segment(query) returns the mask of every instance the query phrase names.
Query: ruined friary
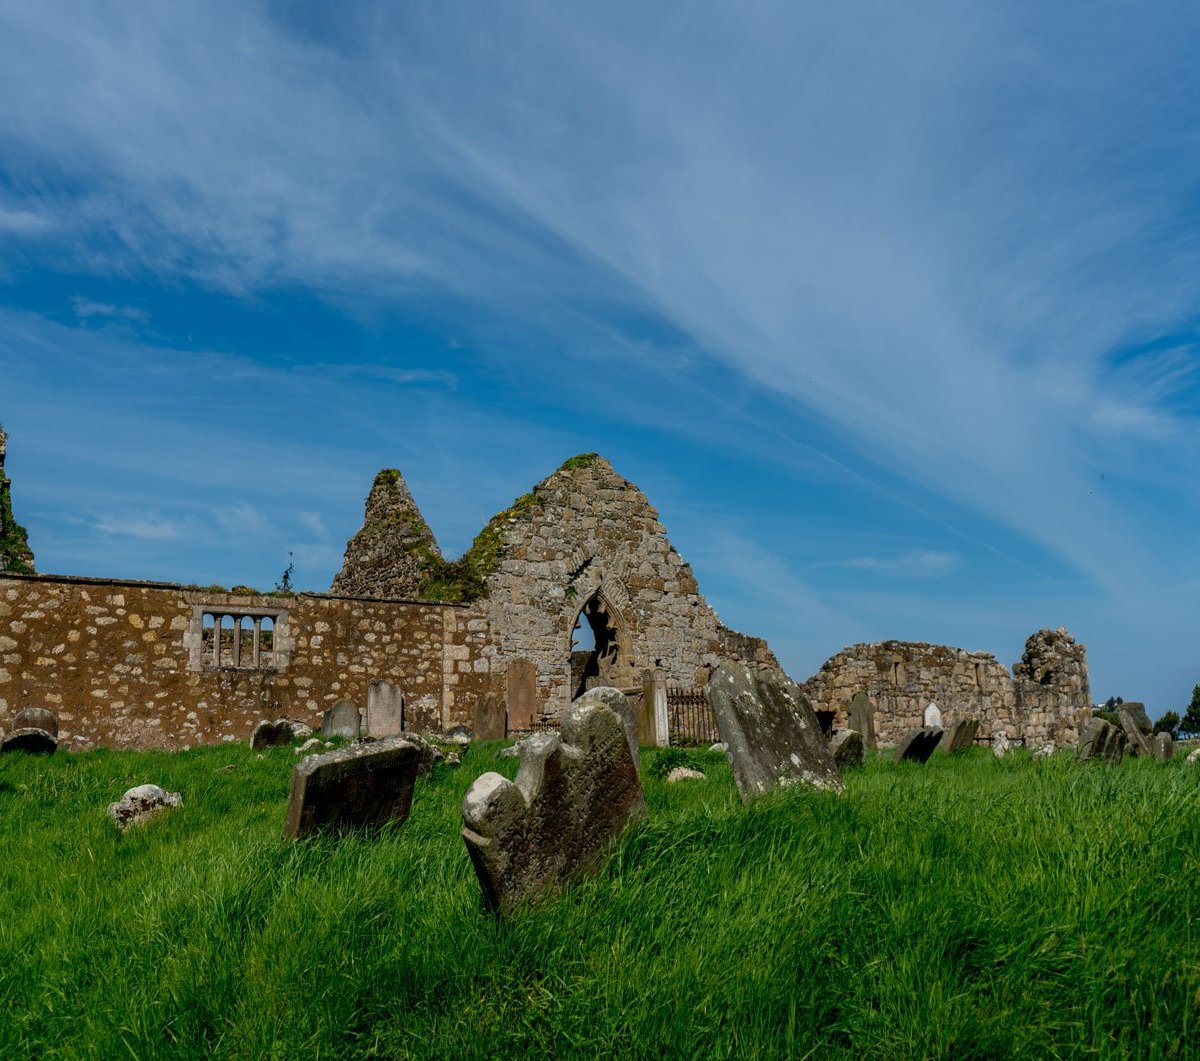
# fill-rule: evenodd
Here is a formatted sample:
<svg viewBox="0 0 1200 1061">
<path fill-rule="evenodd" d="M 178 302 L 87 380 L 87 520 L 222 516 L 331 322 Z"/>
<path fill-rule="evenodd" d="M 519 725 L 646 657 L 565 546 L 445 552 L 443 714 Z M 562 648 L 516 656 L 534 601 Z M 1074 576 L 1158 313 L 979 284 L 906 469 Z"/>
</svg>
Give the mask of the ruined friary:
<svg viewBox="0 0 1200 1061">
<path fill-rule="evenodd" d="M 24 708 L 47 708 L 57 713 L 62 746 L 178 747 L 247 738 L 258 719 L 285 717 L 315 725 L 339 701 L 359 706 L 372 735 L 468 726 L 484 737 L 553 723 L 584 690 L 602 684 L 638 696 L 643 688 L 660 690 L 660 730 L 666 726 L 667 705 L 701 705 L 710 674 L 727 661 L 778 668 L 765 641 L 726 629 L 701 594 L 689 564 L 674 550 L 649 499 L 598 454 L 573 457 L 486 524 L 462 557 L 447 561 L 399 471 L 380 471 L 368 495 L 362 528 L 348 541 L 343 566 L 327 593 L 262 593 L 149 582 L 34 574 L 25 533 L 13 519 L 8 484 L 0 469 L 0 689 L 0 731 Z M 896 743 L 935 700 L 948 719 L 978 718 L 983 739 L 1001 730 L 1016 739 L 1071 742 L 1090 705 L 1085 653 L 1064 631 L 1034 634 L 1012 676 L 988 654 L 902 642 L 851 646 L 832 658 L 803 687 L 828 729 L 845 728 L 848 703 L 860 691 L 872 698 L 881 743 Z"/>
</svg>

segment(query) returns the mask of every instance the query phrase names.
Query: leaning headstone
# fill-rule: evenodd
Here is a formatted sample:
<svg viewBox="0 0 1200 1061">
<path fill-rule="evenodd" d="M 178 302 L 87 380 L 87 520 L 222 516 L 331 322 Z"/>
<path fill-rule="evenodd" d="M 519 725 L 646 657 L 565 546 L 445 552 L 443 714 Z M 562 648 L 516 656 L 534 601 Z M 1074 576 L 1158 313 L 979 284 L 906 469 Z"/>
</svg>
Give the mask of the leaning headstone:
<svg viewBox="0 0 1200 1061">
<path fill-rule="evenodd" d="M 1076 761 L 1104 761 L 1116 764 L 1120 762 L 1125 748 L 1126 736 L 1124 732 L 1098 716 L 1094 716 L 1087 719 L 1083 725 L 1075 755 Z"/>
<path fill-rule="evenodd" d="M 1124 719 L 1128 717 L 1132 725 L 1142 734 L 1148 737 L 1153 736 L 1153 728 L 1143 703 L 1139 702 L 1126 702 L 1117 706 L 1118 716 L 1124 724 Z"/>
<path fill-rule="evenodd" d="M 463 837 L 488 906 L 505 914 L 521 903 L 598 870 L 608 849 L 628 824 L 644 817 L 646 810 L 639 776 L 630 757 L 622 720 L 601 702 L 580 699 L 567 710 L 558 733 L 539 733 L 520 743 L 521 764 L 514 783 L 491 771 L 480 776 L 467 792 L 462 805 Z"/>
<path fill-rule="evenodd" d="M 27 708 L 19 711 L 14 715 L 11 723 L 12 727 L 0 742 L 0 753 L 23 751 L 30 753 L 53 754 L 57 747 L 58 722 L 55 713 L 45 708 Z"/>
<path fill-rule="evenodd" d="M 1194 765 L 1200 761 L 1200 748 L 1193 749 L 1195 750 L 1190 751 L 1185 760 L 1185 763 L 1189 765 Z"/>
<path fill-rule="evenodd" d="M 337 737 L 352 741 L 358 739 L 362 732 L 362 715 L 357 705 L 345 699 L 338 701 L 330 708 L 324 712 L 321 729 L 322 736 L 326 738 Z"/>
<path fill-rule="evenodd" d="M 830 746 L 837 769 L 841 773 L 848 769 L 862 766 L 865 761 L 865 745 L 861 734 L 853 730 L 842 730 L 835 734 L 830 742 Z"/>
<path fill-rule="evenodd" d="M 927 706 L 924 713 L 923 725 L 927 728 L 942 728 L 942 714 L 936 703 L 931 702 Z"/>
<path fill-rule="evenodd" d="M 108 815 L 122 832 L 135 825 L 141 824 L 164 810 L 182 805 L 181 794 L 168 792 L 154 784 L 144 784 L 130 789 L 125 792 L 120 801 L 110 804 L 107 809 Z"/>
<path fill-rule="evenodd" d="M 1127 712 L 1122 710 L 1117 714 L 1126 738 L 1126 750 L 1132 757 L 1143 756 L 1150 757 L 1153 753 L 1151 739 L 1143 733 L 1138 724 L 1137 712 Z M 1140 712 L 1144 715 L 1144 709 Z M 1135 706 L 1141 708 L 1140 704 Z"/>
<path fill-rule="evenodd" d="M 911 761 L 919 763 L 926 763 L 943 738 L 943 730 L 931 727 L 922 727 L 911 730 L 897 748 L 894 754 L 894 762 Z"/>
<path fill-rule="evenodd" d="M 262 720 L 255 726 L 250 739 L 250 746 L 252 750 L 258 751 L 271 747 L 286 745 L 291 743 L 295 735 L 293 725 L 288 719 L 277 719 L 272 721 Z"/>
<path fill-rule="evenodd" d="M 841 779 L 810 702 L 800 688 L 780 670 L 753 670 L 738 662 L 728 661 L 714 672 L 706 688 L 706 696 L 715 714 L 721 739 L 743 802 L 779 787 L 800 783 L 836 792 L 843 791 Z"/>
<path fill-rule="evenodd" d="M 404 738 L 391 738 L 336 750 L 304 759 L 293 768 L 284 833 L 284 839 L 298 839 L 324 828 L 339 830 L 379 827 L 390 821 L 403 822 L 409 814 L 420 757 L 418 746 Z"/>
<path fill-rule="evenodd" d="M 627 741 L 635 765 L 639 764 L 638 739 L 638 721 L 635 711 L 626 695 L 618 689 L 606 686 L 599 686 L 588 690 L 581 699 L 601 701 L 614 711 L 621 719 L 626 733 Z"/>
<path fill-rule="evenodd" d="M 1005 757 L 1011 749 L 1011 743 L 1006 732 L 1002 730 L 998 730 L 993 736 L 992 743 L 992 751 L 995 758 L 1000 759 Z"/>
<path fill-rule="evenodd" d="M 1173 758 L 1174 752 L 1174 741 L 1169 732 L 1161 732 L 1155 735 L 1153 746 L 1153 754 L 1157 762 L 1162 763 L 1168 762 Z"/>
<path fill-rule="evenodd" d="M 849 729 L 861 734 L 866 748 L 874 750 L 878 745 L 875 727 L 875 712 L 870 700 L 865 691 L 860 691 L 852 698 L 848 711 Z"/>
<path fill-rule="evenodd" d="M 477 699 L 473 719 L 473 730 L 479 740 L 492 740 L 503 739 L 506 735 L 504 705 L 495 694 L 489 693 Z"/>
<path fill-rule="evenodd" d="M 368 695 L 366 715 L 366 735 L 376 739 L 397 736 L 404 732 L 404 697 L 401 688 L 387 681 L 380 679 L 372 679 L 368 684 Z"/>
<path fill-rule="evenodd" d="M 946 754 L 953 754 L 971 748 L 978 733 L 979 723 L 977 719 L 960 719 L 950 726 L 943 741 L 943 748 Z"/>
</svg>

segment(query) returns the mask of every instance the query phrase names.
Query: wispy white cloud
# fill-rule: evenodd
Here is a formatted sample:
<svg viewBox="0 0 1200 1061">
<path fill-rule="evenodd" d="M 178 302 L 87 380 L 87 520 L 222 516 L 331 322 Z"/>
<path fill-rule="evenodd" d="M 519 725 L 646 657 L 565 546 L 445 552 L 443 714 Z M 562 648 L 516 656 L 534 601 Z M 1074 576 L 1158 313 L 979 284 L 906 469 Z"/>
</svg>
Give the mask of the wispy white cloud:
<svg viewBox="0 0 1200 1061">
<path fill-rule="evenodd" d="M 860 556 L 826 562 L 817 566 L 847 569 L 874 573 L 893 577 L 911 579 L 925 579 L 938 578 L 948 574 L 961 565 L 961 559 L 957 554 L 936 550 L 913 550 L 890 556 Z"/>
<path fill-rule="evenodd" d="M 148 541 L 159 541 L 176 540 L 182 538 L 186 532 L 186 526 L 182 523 L 152 512 L 99 513 L 92 516 L 92 522 L 96 529 L 106 535 L 117 537 L 126 537 Z"/>
<path fill-rule="evenodd" d="M 104 303 L 77 296 L 71 299 L 72 308 L 75 314 L 79 319 L 102 318 L 111 318 L 125 320 L 143 324 L 149 322 L 149 315 L 144 311 L 136 307 Z"/>
</svg>

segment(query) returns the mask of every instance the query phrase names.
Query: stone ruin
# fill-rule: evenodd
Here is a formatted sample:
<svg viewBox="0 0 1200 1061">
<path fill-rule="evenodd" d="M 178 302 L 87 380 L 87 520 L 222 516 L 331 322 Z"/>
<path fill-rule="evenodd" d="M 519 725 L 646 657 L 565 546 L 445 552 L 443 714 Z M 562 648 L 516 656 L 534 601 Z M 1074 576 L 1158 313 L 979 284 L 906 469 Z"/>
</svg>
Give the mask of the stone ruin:
<svg viewBox="0 0 1200 1061">
<path fill-rule="evenodd" d="M 13 514 L 11 498 L 11 482 L 5 474 L 5 463 L 7 447 L 7 436 L 0 425 L 0 571 L 30 574 L 34 573 L 34 555 L 29 545 L 27 532 L 23 526 L 17 523 Z"/>
<path fill-rule="evenodd" d="M 851 728 L 852 704 L 857 696 L 865 696 L 874 709 L 873 721 L 880 745 L 895 746 L 906 734 L 925 725 L 928 705 L 936 704 L 945 728 L 967 718 L 978 722 L 978 738 L 989 741 L 999 733 L 1030 746 L 1052 740 L 1058 747 L 1076 743 L 1080 725 L 1092 714 L 1085 649 L 1064 629 L 1040 630 L 1029 637 L 1021 660 L 1008 672 L 991 654 L 923 643 L 895 641 L 850 646 L 830 658 L 803 686 L 826 728 Z"/>
</svg>

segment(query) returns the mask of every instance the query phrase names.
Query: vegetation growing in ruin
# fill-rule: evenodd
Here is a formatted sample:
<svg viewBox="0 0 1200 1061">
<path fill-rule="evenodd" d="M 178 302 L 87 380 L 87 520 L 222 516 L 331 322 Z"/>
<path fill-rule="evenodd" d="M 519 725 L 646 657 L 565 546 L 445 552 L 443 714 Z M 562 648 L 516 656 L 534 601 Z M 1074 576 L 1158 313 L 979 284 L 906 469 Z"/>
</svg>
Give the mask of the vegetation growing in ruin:
<svg viewBox="0 0 1200 1061">
<path fill-rule="evenodd" d="M 795 788 L 743 808 L 722 756 L 696 752 L 708 780 L 669 785 L 650 775 L 655 751 L 642 753 L 650 820 L 627 835 L 599 876 L 501 923 L 486 914 L 459 833 L 461 800 L 471 780 L 487 769 L 513 776 L 517 764 L 477 741 L 459 768 L 418 783 L 411 820 L 378 836 L 324 837 L 294 846 L 280 839 L 293 754 L 284 747 L 258 758 L 243 744 L 175 753 L 98 752 L 42 758 L 0 757 L 0 896 L 0 1056 L 191 1057 L 412 1057 L 609 1055 L 700 1056 L 922 1057 L 1190 1056 L 1198 1039 L 1200 929 L 1193 915 L 1200 792 L 1194 767 L 1128 759 L 1118 767 L 1078 766 L 1062 755 L 1041 764 L 1016 751 L 998 762 L 985 749 L 919 766 L 875 760 L 849 776 L 844 798 Z M 142 781 L 183 793 L 184 807 L 120 837 L 105 816 L 105 805 Z"/>
<path fill-rule="evenodd" d="M 558 470 L 569 470 L 587 468 L 594 464 L 599 458 L 599 454 L 594 452 L 578 454 L 565 460 Z"/>
<path fill-rule="evenodd" d="M 27 530 L 15 520 L 12 508 L 10 482 L 2 473 L 0 467 L 0 570 L 16 573 L 34 574 L 34 556 L 28 542 Z"/>
</svg>

